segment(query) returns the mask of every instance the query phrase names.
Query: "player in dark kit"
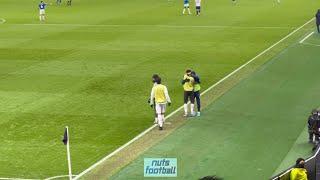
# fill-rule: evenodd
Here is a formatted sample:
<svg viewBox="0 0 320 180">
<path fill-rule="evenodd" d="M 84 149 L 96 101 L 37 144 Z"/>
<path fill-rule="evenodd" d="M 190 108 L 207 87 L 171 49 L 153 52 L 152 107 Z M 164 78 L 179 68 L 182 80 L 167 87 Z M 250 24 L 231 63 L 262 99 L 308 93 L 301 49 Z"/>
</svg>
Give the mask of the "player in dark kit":
<svg viewBox="0 0 320 180">
<path fill-rule="evenodd" d="M 312 143 L 314 142 L 313 139 L 314 138 L 315 138 L 315 142 L 317 143 L 319 142 L 319 137 L 320 133 L 319 131 L 320 125 L 319 110 L 318 112 L 315 108 L 314 110 L 312 110 L 311 114 L 308 119 L 308 128 L 309 138 L 309 142 Z"/>
<path fill-rule="evenodd" d="M 192 71 L 191 74 L 194 79 L 194 97 L 197 103 L 197 111 L 196 115 L 199 116 L 200 116 L 201 109 L 200 94 L 201 87 L 200 84 L 200 79 L 198 75 L 197 76 L 196 72 Z"/>
<path fill-rule="evenodd" d="M 318 32 L 319 34 L 320 32 L 320 26 L 319 28 L 320 24 L 320 9 L 319 9 L 315 16 L 316 18 L 316 24 Z"/>
</svg>

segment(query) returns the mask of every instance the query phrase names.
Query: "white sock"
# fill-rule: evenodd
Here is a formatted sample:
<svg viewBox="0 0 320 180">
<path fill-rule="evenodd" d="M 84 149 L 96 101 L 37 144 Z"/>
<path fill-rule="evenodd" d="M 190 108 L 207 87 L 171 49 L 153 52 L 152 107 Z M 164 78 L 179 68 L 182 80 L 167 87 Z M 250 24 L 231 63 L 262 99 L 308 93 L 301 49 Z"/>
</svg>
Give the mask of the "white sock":
<svg viewBox="0 0 320 180">
<path fill-rule="evenodd" d="M 183 14 L 185 14 L 185 9 L 186 11 L 185 7 L 183 10 Z"/>
<path fill-rule="evenodd" d="M 42 21 L 42 16 L 39 16 L 40 21 Z"/>
<path fill-rule="evenodd" d="M 186 115 L 188 112 L 188 104 L 184 104 L 184 111 Z"/>
<path fill-rule="evenodd" d="M 192 104 L 190 106 L 192 116 L 194 113 L 194 104 Z"/>
<path fill-rule="evenodd" d="M 191 14 L 189 7 L 188 9 L 188 13 Z"/>
<path fill-rule="evenodd" d="M 162 115 L 160 113 L 158 116 L 158 123 L 161 128 L 163 126 L 163 122 Z"/>
</svg>

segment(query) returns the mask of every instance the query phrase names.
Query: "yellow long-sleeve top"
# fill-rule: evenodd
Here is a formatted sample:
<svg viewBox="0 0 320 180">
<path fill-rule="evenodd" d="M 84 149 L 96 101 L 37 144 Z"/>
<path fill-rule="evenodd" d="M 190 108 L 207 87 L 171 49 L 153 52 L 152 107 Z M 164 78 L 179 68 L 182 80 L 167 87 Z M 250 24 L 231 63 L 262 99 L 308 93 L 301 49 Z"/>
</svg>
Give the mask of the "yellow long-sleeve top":
<svg viewBox="0 0 320 180">
<path fill-rule="evenodd" d="M 168 93 L 167 87 L 161 84 L 155 84 L 153 88 L 152 88 L 150 100 L 150 102 L 151 106 L 154 102 L 154 101 L 158 104 L 162 104 L 171 103 L 171 101 L 170 97 Z"/>
<path fill-rule="evenodd" d="M 183 85 L 184 91 L 193 91 L 194 89 L 194 78 L 185 74 L 183 80 L 189 80 L 189 81 L 184 83 Z"/>
<path fill-rule="evenodd" d="M 308 180 L 307 176 L 307 172 L 306 169 L 302 168 L 295 168 L 291 170 L 290 175 L 290 180 Z"/>
</svg>

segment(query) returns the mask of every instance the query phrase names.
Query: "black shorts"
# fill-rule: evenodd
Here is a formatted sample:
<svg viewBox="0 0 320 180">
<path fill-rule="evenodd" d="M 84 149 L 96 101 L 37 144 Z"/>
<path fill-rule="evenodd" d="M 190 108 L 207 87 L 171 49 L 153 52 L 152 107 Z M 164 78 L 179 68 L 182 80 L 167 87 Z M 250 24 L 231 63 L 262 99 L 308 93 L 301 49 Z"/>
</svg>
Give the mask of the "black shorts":
<svg viewBox="0 0 320 180">
<path fill-rule="evenodd" d="M 187 104 L 188 102 L 189 99 L 192 105 L 193 103 L 194 105 L 194 92 L 192 91 L 184 91 L 184 103 Z"/>
<path fill-rule="evenodd" d="M 196 10 L 200 10 L 201 8 L 201 6 L 196 6 Z"/>
</svg>

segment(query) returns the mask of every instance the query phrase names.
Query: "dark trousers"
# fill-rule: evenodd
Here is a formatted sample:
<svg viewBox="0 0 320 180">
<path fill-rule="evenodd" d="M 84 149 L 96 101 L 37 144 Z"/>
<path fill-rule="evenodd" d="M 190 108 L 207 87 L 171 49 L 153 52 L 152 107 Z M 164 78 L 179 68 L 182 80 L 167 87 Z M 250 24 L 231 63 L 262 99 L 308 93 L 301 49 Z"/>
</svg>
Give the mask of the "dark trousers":
<svg viewBox="0 0 320 180">
<path fill-rule="evenodd" d="M 194 105 L 194 92 L 192 91 L 184 91 L 184 103 L 187 104 L 188 102 L 189 99 L 192 105 L 193 103 Z"/>
<path fill-rule="evenodd" d="M 154 99 L 153 103 L 154 101 L 153 106 L 154 111 L 155 115 L 155 118 L 159 117 L 158 116 L 157 112 L 156 111 L 156 104 Z"/>
<path fill-rule="evenodd" d="M 196 100 L 198 112 L 200 112 L 201 108 L 200 95 L 200 91 L 196 91 L 195 93 L 194 91 L 194 97 Z"/>
<path fill-rule="evenodd" d="M 319 34 L 320 32 L 320 24 L 317 24 L 317 28 Z"/>
<path fill-rule="evenodd" d="M 312 133 L 314 132 L 309 132 L 309 141 L 313 141 L 313 136 L 315 136 L 315 141 L 319 141 L 319 135 L 317 134 Z"/>
<path fill-rule="evenodd" d="M 67 5 L 70 6 L 71 6 L 72 0 L 67 0 Z"/>
<path fill-rule="evenodd" d="M 196 14 L 199 15 L 201 10 L 201 7 L 200 6 L 196 6 Z"/>
</svg>

